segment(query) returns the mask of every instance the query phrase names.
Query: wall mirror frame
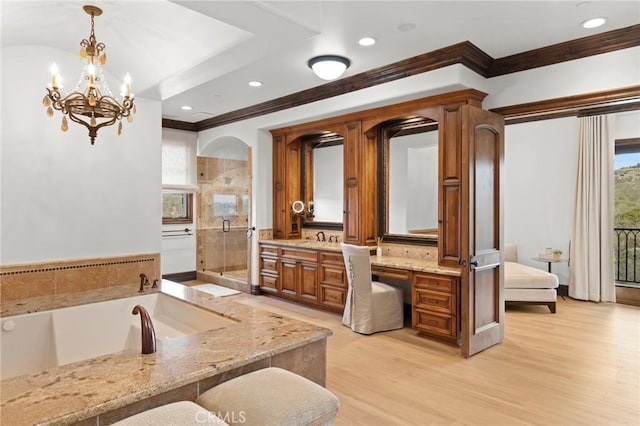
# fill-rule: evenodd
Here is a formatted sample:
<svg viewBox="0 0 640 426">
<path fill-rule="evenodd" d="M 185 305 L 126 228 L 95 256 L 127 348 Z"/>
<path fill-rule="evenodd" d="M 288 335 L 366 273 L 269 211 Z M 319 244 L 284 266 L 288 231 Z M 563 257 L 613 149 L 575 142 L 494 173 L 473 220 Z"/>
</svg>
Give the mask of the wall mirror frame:
<svg viewBox="0 0 640 426">
<path fill-rule="evenodd" d="M 391 151 L 392 138 L 438 131 L 438 119 L 421 116 L 389 120 L 380 124 L 378 128 L 378 180 L 382 189 L 378 193 L 378 234 L 387 242 L 433 246 L 438 246 L 438 177 L 439 157 L 437 151 L 433 164 L 424 164 L 424 167 L 435 167 L 435 177 L 431 193 L 432 199 L 428 200 L 435 208 L 435 213 L 427 228 L 412 232 L 407 229 L 405 233 L 390 229 L 390 218 L 392 214 L 397 214 L 400 209 L 398 205 L 391 202 L 392 198 L 397 201 L 397 197 L 391 197 L 391 191 L 399 191 L 391 183 Z M 407 209 L 409 208 L 410 200 L 406 199 L 404 203 Z M 436 137 L 436 151 L 439 144 L 439 137 Z M 426 185 L 432 182 L 422 182 Z M 407 169 L 407 173 L 411 173 L 411 170 Z M 409 162 L 405 165 L 410 168 Z"/>
<path fill-rule="evenodd" d="M 306 206 L 305 211 L 302 215 L 302 227 L 335 230 L 343 230 L 342 216 L 343 212 L 343 173 L 336 173 L 336 164 L 342 170 L 343 155 L 330 164 L 319 167 L 314 154 L 320 150 L 335 147 L 342 149 L 344 141 L 343 136 L 335 132 L 324 132 L 316 134 L 309 134 L 301 137 L 301 191 L 302 199 Z M 314 192 L 321 181 L 318 177 L 319 172 L 323 173 L 324 178 L 331 177 L 335 178 L 336 188 L 339 188 L 332 200 L 330 200 L 333 210 L 339 209 L 332 213 L 332 217 L 341 217 L 338 221 L 324 220 L 323 216 L 317 217 L 316 212 L 326 206 L 318 205 L 318 201 Z"/>
</svg>

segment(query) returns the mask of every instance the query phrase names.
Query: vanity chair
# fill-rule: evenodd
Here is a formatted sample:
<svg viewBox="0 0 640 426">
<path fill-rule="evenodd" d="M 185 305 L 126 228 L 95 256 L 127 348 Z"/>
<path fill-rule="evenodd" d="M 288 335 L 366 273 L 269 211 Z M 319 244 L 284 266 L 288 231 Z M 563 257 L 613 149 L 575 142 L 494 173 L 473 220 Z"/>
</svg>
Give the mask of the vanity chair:
<svg viewBox="0 0 640 426">
<path fill-rule="evenodd" d="M 363 334 L 370 334 L 381 331 L 385 331 L 403 328 L 404 324 L 403 307 L 403 298 L 402 289 L 372 280 L 370 256 L 370 247 L 350 245 L 342 243 L 341 246 L 348 279 L 348 290 L 343 317 L 343 324 L 349 327 L 354 331 Z"/>
</svg>

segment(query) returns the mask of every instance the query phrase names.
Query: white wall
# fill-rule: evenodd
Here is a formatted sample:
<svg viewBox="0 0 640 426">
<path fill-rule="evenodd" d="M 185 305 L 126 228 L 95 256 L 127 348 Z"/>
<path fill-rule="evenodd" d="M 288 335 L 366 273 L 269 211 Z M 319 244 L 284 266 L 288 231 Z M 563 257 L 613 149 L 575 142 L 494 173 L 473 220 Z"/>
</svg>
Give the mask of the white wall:
<svg viewBox="0 0 640 426">
<path fill-rule="evenodd" d="M 160 252 L 161 108 L 159 102 L 137 98 L 137 113 L 132 124 L 123 122 L 123 134 L 118 138 L 116 125 L 100 129 L 95 144 L 91 146 L 86 128 L 69 121 L 69 132 L 63 133 L 60 129 L 61 114 L 57 110 L 53 118 L 47 117 L 42 102 L 50 77 L 49 66 L 54 61 L 58 64 L 67 90 L 72 89 L 82 69 L 77 57 L 56 49 L 30 46 L 2 48 L 1 171 L 0 177 L 1 203 L 0 233 L 2 237 L 0 259 L 2 265 L 41 261 Z M 107 74 L 106 78 L 113 91 L 119 88 L 118 80 Z"/>
<path fill-rule="evenodd" d="M 578 132 L 577 117 L 557 119 L 510 125 L 505 127 L 505 242 L 517 244 L 519 262 L 540 268 L 547 269 L 547 264 L 534 261 L 531 258 L 543 252 L 545 247 L 561 248 L 566 258 L 572 230 L 578 145 Z M 567 263 L 552 265 L 552 272 L 557 273 L 561 284 L 566 284 L 568 280 L 568 270 Z"/>
<path fill-rule="evenodd" d="M 616 114 L 615 127 L 615 135 L 616 139 L 623 139 L 636 138 L 640 137 L 640 111 L 629 111 L 631 112 L 618 113 Z"/>
</svg>

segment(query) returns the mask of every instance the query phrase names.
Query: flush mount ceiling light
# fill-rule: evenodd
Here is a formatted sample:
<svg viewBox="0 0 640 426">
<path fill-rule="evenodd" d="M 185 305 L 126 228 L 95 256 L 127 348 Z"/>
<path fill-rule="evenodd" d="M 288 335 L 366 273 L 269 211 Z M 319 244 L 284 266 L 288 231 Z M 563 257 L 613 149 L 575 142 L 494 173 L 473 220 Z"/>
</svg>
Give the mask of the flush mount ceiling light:
<svg viewBox="0 0 640 426">
<path fill-rule="evenodd" d="M 334 80 L 340 77 L 350 65 L 350 60 L 342 56 L 332 55 L 324 55 L 322 56 L 318 56 L 313 58 L 308 61 L 308 65 L 318 77 L 324 80 Z"/>
<path fill-rule="evenodd" d="M 47 110 L 47 115 L 51 117 L 54 109 L 61 111 L 63 115 L 61 129 L 66 132 L 68 128 L 67 114 L 71 120 L 84 126 L 88 129 L 91 143 L 93 145 L 99 129 L 119 121 L 118 130 L 118 136 L 122 133 L 122 118 L 127 118 L 127 122 L 132 122 L 135 113 L 134 96 L 131 92 L 131 77 L 127 74 L 121 89 L 122 101 L 118 102 L 113 96 L 105 80 L 102 67 L 106 62 L 105 44 L 97 42 L 94 31 L 94 17 L 102 15 L 102 10 L 96 6 L 86 5 L 82 9 L 91 16 L 91 28 L 89 38 L 81 41 L 80 57 L 85 63 L 79 82 L 70 94 L 65 95 L 60 91 L 63 87 L 61 77 L 55 64 L 51 66 L 52 79 L 47 88 L 47 93 L 43 99 L 43 103 Z"/>
<path fill-rule="evenodd" d="M 589 29 L 591 28 L 595 28 L 601 26 L 606 22 L 606 18 L 602 17 L 598 17 L 596 18 L 592 18 L 584 21 L 580 24 L 585 28 Z"/>
<path fill-rule="evenodd" d="M 260 81 L 254 80 L 256 81 L 249 81 L 248 85 L 249 84 L 252 87 L 261 87 L 263 83 Z"/>
<path fill-rule="evenodd" d="M 187 111 L 193 110 L 192 109 L 192 107 L 188 105 L 183 105 L 185 106 L 181 106 L 181 109 Z"/>
</svg>

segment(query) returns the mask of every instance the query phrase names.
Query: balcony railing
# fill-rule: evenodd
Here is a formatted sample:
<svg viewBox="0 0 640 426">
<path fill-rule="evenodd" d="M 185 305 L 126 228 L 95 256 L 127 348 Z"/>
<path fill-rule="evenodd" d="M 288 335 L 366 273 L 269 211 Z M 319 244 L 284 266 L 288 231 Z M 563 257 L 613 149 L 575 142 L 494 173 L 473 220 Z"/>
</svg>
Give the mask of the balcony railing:
<svg viewBox="0 0 640 426">
<path fill-rule="evenodd" d="M 616 282 L 625 284 L 640 285 L 640 229 L 634 228 L 614 228 L 615 274 Z"/>
</svg>

